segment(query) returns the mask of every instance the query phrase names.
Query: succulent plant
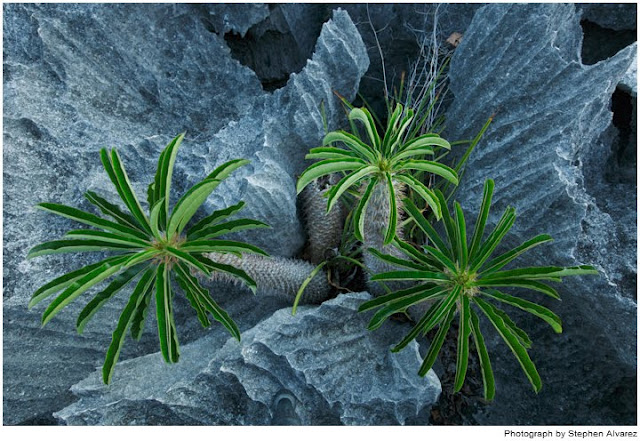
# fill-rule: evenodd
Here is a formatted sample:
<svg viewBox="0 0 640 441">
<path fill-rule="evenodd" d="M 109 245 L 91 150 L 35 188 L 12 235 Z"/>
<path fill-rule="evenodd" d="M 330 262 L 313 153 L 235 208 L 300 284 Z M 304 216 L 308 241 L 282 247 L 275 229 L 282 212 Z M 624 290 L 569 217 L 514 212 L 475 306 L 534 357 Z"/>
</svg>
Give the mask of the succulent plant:
<svg viewBox="0 0 640 441">
<path fill-rule="evenodd" d="M 389 245 L 395 236 L 399 217 L 395 186 L 398 185 L 410 188 L 422 197 L 433 210 L 439 219 L 441 209 L 439 203 L 432 190 L 414 177 L 414 172 L 426 172 L 435 174 L 457 185 L 458 179 L 456 172 L 452 169 L 435 161 L 422 159 L 427 156 L 432 156 L 438 149 L 450 149 L 450 144 L 435 133 L 428 133 L 415 138 L 408 136 L 407 129 L 413 120 L 414 114 L 412 109 L 405 110 L 402 105 L 398 104 L 389 119 L 384 136 L 379 135 L 372 116 L 366 108 L 353 108 L 348 115 L 354 134 L 343 131 L 328 132 L 323 141 L 324 146 L 311 149 L 305 159 L 316 159 L 320 160 L 307 168 L 300 176 L 297 183 L 298 194 L 315 179 L 335 173 L 348 173 L 327 192 L 327 213 L 331 210 L 345 192 L 350 190 L 360 194 L 360 199 L 353 211 L 354 233 L 356 238 L 363 240 L 366 210 L 377 187 L 381 186 L 389 196 L 388 223 L 384 226 L 383 243 Z M 360 136 L 355 125 L 356 120 L 363 124 L 369 140 L 369 144 L 365 143 Z M 334 144 L 341 145 L 346 148 L 335 147 Z"/>
<path fill-rule="evenodd" d="M 30 308 L 52 295 L 59 293 L 42 314 L 43 326 L 72 301 L 104 280 L 114 277 L 113 281 L 94 296 L 82 310 L 76 323 L 79 334 L 98 309 L 115 294 L 137 279 L 131 295 L 117 323 L 103 366 L 103 382 L 109 383 L 128 329 L 134 339 L 140 339 L 147 310 L 153 297 L 156 304 L 159 343 L 164 360 L 170 364 L 179 360 L 179 346 L 173 315 L 171 278 L 176 280 L 194 309 L 201 324 L 206 327 L 211 324 L 208 314 L 223 325 L 235 339 L 240 339 L 240 332 L 234 321 L 211 297 L 192 274 L 192 270 L 208 275 L 217 272 L 231 274 L 255 291 L 256 282 L 242 270 L 233 266 L 214 262 L 205 257 L 205 253 L 214 252 L 224 254 L 256 253 L 262 255 L 267 254 L 257 247 L 241 242 L 218 239 L 220 235 L 246 229 L 268 227 L 262 222 L 250 219 L 226 220 L 244 206 L 243 202 L 214 212 L 188 228 L 188 224 L 198 209 L 224 178 L 249 161 L 239 159 L 230 161 L 218 167 L 203 180 L 188 190 L 170 212 L 169 203 L 172 174 L 178 149 L 184 137 L 183 133 L 172 140 L 161 153 L 154 181 L 149 185 L 147 196 L 150 214 L 146 214 L 134 192 L 117 150 L 101 149 L 100 155 L 103 166 L 129 213 L 91 191 L 85 193 L 86 199 L 112 220 L 76 208 L 55 203 L 43 203 L 36 205 L 39 209 L 65 217 L 94 228 L 69 231 L 62 239 L 43 243 L 32 248 L 26 257 L 31 258 L 44 255 L 74 252 L 110 251 L 118 254 L 58 277 L 38 289 L 33 295 L 29 304 Z"/>
<path fill-rule="evenodd" d="M 485 399 L 492 400 L 495 394 L 495 385 L 489 356 L 480 327 L 480 321 L 476 309 L 488 319 L 514 354 L 536 392 L 542 388 L 542 381 L 527 351 L 532 344 L 528 335 L 496 304 L 502 304 L 518 308 L 539 317 L 550 325 L 555 332 L 563 332 L 560 318 L 546 307 L 517 296 L 503 292 L 503 288 L 518 288 L 532 290 L 559 300 L 557 291 L 542 281 L 560 282 L 564 277 L 599 273 L 591 266 L 560 267 L 554 266 L 528 267 L 503 270 L 505 266 L 533 247 L 553 240 L 549 235 L 541 234 L 513 249 L 489 260 L 492 255 L 515 221 L 515 208 L 508 207 L 493 231 L 483 240 L 485 226 L 489 213 L 494 185 L 493 180 L 486 180 L 484 188 L 484 196 L 474 229 L 469 242 L 463 210 L 456 201 L 454 216 L 449 213 L 442 193 L 436 191 L 442 210 L 442 217 L 446 238 L 441 238 L 415 205 L 408 199 L 404 200 L 406 210 L 431 242 L 420 250 L 398 239 L 393 242 L 405 254 L 405 259 L 371 250 L 382 260 L 404 269 L 374 275 L 371 280 L 413 282 L 414 286 L 376 298 L 361 305 L 360 311 L 377 309 L 368 326 L 373 331 L 394 313 L 401 312 L 414 305 L 430 302 L 431 306 L 412 329 L 391 351 L 399 351 L 416 338 L 438 327 L 437 332 L 418 372 L 423 377 L 433 365 L 455 317 L 458 316 L 459 327 L 456 372 L 454 387 L 455 393 L 462 388 L 467 370 L 469 351 L 469 337 L 473 336 L 483 378 Z"/>
</svg>

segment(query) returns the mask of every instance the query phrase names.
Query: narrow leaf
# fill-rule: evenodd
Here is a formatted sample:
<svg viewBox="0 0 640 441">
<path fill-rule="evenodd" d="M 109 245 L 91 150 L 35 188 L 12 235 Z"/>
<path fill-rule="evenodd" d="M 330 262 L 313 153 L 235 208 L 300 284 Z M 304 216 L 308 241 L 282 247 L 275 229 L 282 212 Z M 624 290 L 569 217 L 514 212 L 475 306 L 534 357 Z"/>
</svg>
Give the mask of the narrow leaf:
<svg viewBox="0 0 640 441">
<path fill-rule="evenodd" d="M 472 333 L 479 358 L 480 366 L 483 379 L 484 391 L 484 398 L 490 402 L 495 396 L 495 382 L 490 360 L 483 336 L 480 329 L 478 317 L 471 308 L 471 317 Z"/>
<path fill-rule="evenodd" d="M 98 267 L 76 280 L 64 290 L 61 294 L 57 296 L 44 312 L 42 318 L 42 327 L 57 314 L 63 308 L 80 295 L 103 280 L 104 280 L 121 270 L 124 262 L 128 259 L 128 256 L 119 256 L 119 258 L 104 262 Z"/>
<path fill-rule="evenodd" d="M 213 213 L 202 219 L 187 230 L 187 237 L 198 232 L 203 229 L 214 225 L 225 218 L 234 214 L 241 210 L 244 206 L 245 202 L 241 201 L 236 204 L 224 209 L 214 211 Z"/>
<path fill-rule="evenodd" d="M 373 191 L 375 187 L 378 183 L 378 179 L 372 176 L 367 185 L 366 189 L 359 202 L 354 213 L 353 221 L 354 229 L 354 234 L 356 238 L 361 241 L 364 241 L 363 233 L 364 229 L 365 213 Z"/>
<path fill-rule="evenodd" d="M 469 336 L 471 332 L 469 297 L 463 295 L 461 298 L 461 306 L 459 312 L 459 328 L 457 352 L 456 373 L 454 383 L 454 392 L 459 392 L 462 388 L 466 375 L 468 365 L 469 345 Z"/>
<path fill-rule="evenodd" d="M 437 219 L 440 219 L 442 215 L 440 204 L 438 199 L 434 192 L 417 179 L 409 175 L 396 175 L 395 179 L 406 184 L 422 198 L 432 210 Z"/>
<path fill-rule="evenodd" d="M 95 206 L 100 209 L 101 212 L 111 217 L 120 224 L 143 232 L 137 224 L 134 218 L 129 214 L 124 212 L 117 206 L 108 202 L 93 191 L 87 191 L 84 195 L 87 200 Z"/>
<path fill-rule="evenodd" d="M 32 248 L 27 255 L 27 259 L 29 259 L 44 255 L 65 253 L 74 252 L 86 252 L 112 250 L 134 250 L 141 247 L 138 245 L 123 243 L 115 243 L 110 241 L 96 240 L 61 240 L 45 242 Z"/>
<path fill-rule="evenodd" d="M 456 286 L 445 298 L 431 308 L 405 337 L 402 341 L 392 348 L 392 352 L 397 352 L 405 347 L 422 332 L 422 333 L 426 333 L 444 319 L 450 312 L 454 308 L 461 291 L 460 286 Z"/>
<path fill-rule="evenodd" d="M 386 230 L 384 239 L 382 244 L 386 245 L 392 242 L 396 235 L 398 216 L 398 212 L 396 196 L 392 178 L 389 172 L 385 173 L 387 185 L 387 190 L 389 193 L 389 223 Z"/>
<path fill-rule="evenodd" d="M 153 278 L 153 270 L 148 269 L 136 286 L 119 318 L 117 326 L 112 335 L 112 341 L 107 351 L 105 360 L 102 371 L 104 384 L 110 384 L 112 377 L 114 368 L 119 356 L 127 330 L 131 323 L 135 312 Z"/>
<path fill-rule="evenodd" d="M 443 344 L 449 330 L 456 311 L 453 307 L 449 312 L 446 318 L 440 325 L 437 333 L 430 345 L 429 350 L 419 370 L 418 374 L 424 377 L 433 366 L 437 358 L 437 356 Z"/>
<path fill-rule="evenodd" d="M 306 169 L 299 177 L 296 186 L 297 195 L 306 187 L 306 186 L 317 178 L 337 172 L 348 171 L 360 168 L 367 165 L 363 160 L 355 158 L 351 159 L 345 159 L 328 159 L 313 164 Z"/>
<path fill-rule="evenodd" d="M 500 269 L 525 252 L 534 247 L 543 243 L 553 241 L 552 237 L 546 234 L 541 234 L 525 242 L 521 245 L 499 256 L 487 263 L 482 271 L 482 274 L 488 274 Z"/>
<path fill-rule="evenodd" d="M 496 314 L 492 306 L 478 297 L 474 297 L 474 301 L 481 309 L 509 347 L 516 357 L 526 375 L 532 385 L 535 392 L 539 392 L 542 386 L 542 381 L 535 367 L 528 354 L 526 349 L 519 340 L 508 328 L 500 316 Z"/>
<path fill-rule="evenodd" d="M 255 246 L 241 242 L 228 240 L 220 240 L 217 239 L 213 240 L 196 240 L 183 243 L 180 248 L 182 251 L 199 253 L 220 252 L 243 253 L 245 252 L 264 255 L 265 256 L 269 256 L 266 252 Z"/>
<path fill-rule="evenodd" d="M 469 254 L 472 260 L 475 256 L 475 254 L 481 243 L 490 208 L 494 186 L 494 181 L 491 179 L 487 179 L 484 184 L 483 197 L 479 213 L 475 224 L 474 231 L 472 235 L 471 246 L 469 250 Z"/>
<path fill-rule="evenodd" d="M 295 316 L 297 309 L 298 305 L 306 288 L 311 281 L 318 273 L 327 263 L 329 261 L 323 261 L 313 269 L 307 278 L 303 282 L 297 292 L 294 301 L 291 314 Z"/>
<path fill-rule="evenodd" d="M 458 178 L 457 174 L 453 169 L 437 162 L 424 160 L 408 160 L 399 164 L 398 167 L 407 170 L 419 170 L 434 174 L 443 178 L 455 185 L 458 185 Z"/>
<path fill-rule="evenodd" d="M 490 289 L 482 290 L 482 294 L 499 301 L 521 309 L 534 315 L 540 318 L 549 324 L 557 334 L 562 332 L 562 323 L 560 318 L 550 310 L 545 307 L 529 301 L 503 293 L 497 290 Z"/>
<path fill-rule="evenodd" d="M 123 288 L 137 275 L 144 269 L 142 266 L 135 266 L 120 274 L 104 289 L 97 294 L 83 309 L 79 315 L 76 323 L 77 331 L 81 335 L 86 325 L 95 314 L 100 307 L 106 303 L 109 299 Z"/>
<path fill-rule="evenodd" d="M 36 205 L 36 208 L 56 214 L 92 226 L 116 233 L 120 233 L 127 236 L 145 240 L 149 237 L 140 231 L 99 217 L 95 215 L 75 208 L 60 204 L 50 203 L 41 203 Z"/>
<path fill-rule="evenodd" d="M 120 256 L 114 256 L 93 264 L 89 265 L 68 273 L 56 278 L 42 286 L 33 294 L 28 305 L 29 309 L 51 295 L 61 290 L 92 271 L 104 264 L 120 259 Z"/>
</svg>

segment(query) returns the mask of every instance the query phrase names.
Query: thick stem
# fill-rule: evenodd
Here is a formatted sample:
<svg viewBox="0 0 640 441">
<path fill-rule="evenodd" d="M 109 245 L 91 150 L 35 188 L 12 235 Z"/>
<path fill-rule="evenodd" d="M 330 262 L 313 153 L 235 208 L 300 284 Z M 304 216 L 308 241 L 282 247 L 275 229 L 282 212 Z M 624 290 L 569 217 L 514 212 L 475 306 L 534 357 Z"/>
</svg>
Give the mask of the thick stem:
<svg viewBox="0 0 640 441">
<path fill-rule="evenodd" d="M 309 184 L 300 195 L 300 201 L 308 238 L 308 242 L 304 254 L 304 258 L 314 264 L 318 264 L 327 259 L 330 250 L 339 249 L 345 220 L 345 211 L 341 201 L 337 202 L 329 213 L 326 212 L 327 200 L 324 194 L 332 185 L 338 182 L 339 177 L 334 174 L 317 180 Z"/>
<path fill-rule="evenodd" d="M 293 302 L 300 287 L 316 266 L 303 260 L 247 254 L 240 257 L 232 254 L 210 253 L 205 256 L 215 262 L 233 266 L 246 272 L 257 284 L 259 290 L 267 290 L 280 297 Z M 307 286 L 301 298 L 301 304 L 318 304 L 332 297 L 332 289 L 328 281 L 326 271 L 320 270 Z M 240 280 L 226 273 L 214 272 L 211 279 L 239 284 Z"/>
<path fill-rule="evenodd" d="M 374 274 L 396 270 L 400 268 L 384 262 L 377 258 L 368 251 L 369 247 L 377 250 L 382 253 L 389 254 L 401 258 L 405 258 L 401 251 L 392 245 L 383 245 L 385 233 L 388 226 L 390 217 L 390 196 L 387 188 L 386 183 L 378 183 L 374 189 L 364 214 L 365 215 L 363 236 L 364 240 L 364 248 L 363 257 L 364 263 L 369 270 Z M 400 203 L 405 189 L 399 185 L 394 186 L 396 199 L 397 203 L 398 219 L 402 219 L 402 207 Z M 385 293 L 383 286 L 375 282 L 368 281 L 368 288 L 370 293 L 376 297 Z M 386 286 L 393 290 L 400 289 L 401 284 L 397 283 L 387 283 Z M 396 234 L 399 239 L 403 239 L 403 233 L 399 222 Z"/>
</svg>

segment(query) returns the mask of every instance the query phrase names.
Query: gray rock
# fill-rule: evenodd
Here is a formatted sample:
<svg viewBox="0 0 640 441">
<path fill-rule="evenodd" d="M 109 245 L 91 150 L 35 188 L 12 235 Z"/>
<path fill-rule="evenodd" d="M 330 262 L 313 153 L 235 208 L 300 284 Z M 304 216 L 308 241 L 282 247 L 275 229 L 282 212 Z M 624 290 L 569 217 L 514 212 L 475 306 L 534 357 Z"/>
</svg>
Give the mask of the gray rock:
<svg viewBox="0 0 640 441">
<path fill-rule="evenodd" d="M 275 254 L 290 256 L 299 251 L 305 239 L 296 210 L 295 177 L 304 167 L 304 153 L 321 141 L 324 130 L 318 105 L 324 99 L 329 128 L 335 128 L 344 116 L 332 93 L 333 88 L 352 98 L 369 61 L 357 31 L 345 11 L 336 11 L 333 20 L 325 25 L 314 56 L 305 69 L 276 94 L 265 93 L 256 74 L 233 59 L 223 39 L 205 29 L 196 10 L 188 5 L 13 4 L 4 6 L 4 293 L 4 354 L 21 354 L 4 358 L 4 424 L 49 420 L 51 412 L 70 402 L 67 388 L 101 363 L 117 313 L 124 299 L 105 309 L 104 315 L 95 317 L 96 333 L 83 339 L 76 336 L 74 326 L 79 306 L 72 306 L 41 331 L 39 321 L 41 306 L 26 314 L 26 306 L 33 291 L 52 278 L 94 260 L 86 257 L 65 255 L 24 261 L 27 251 L 37 243 L 56 238 L 74 226 L 69 221 L 32 209 L 37 202 L 52 201 L 92 210 L 81 194 L 92 189 L 115 202 L 118 198 L 99 161 L 98 152 L 102 146 L 117 146 L 137 194 L 143 199 L 161 150 L 177 132 L 188 132 L 174 169 L 173 201 L 223 161 L 240 157 L 251 159 L 251 165 L 237 171 L 206 203 L 202 214 L 245 199 L 247 206 L 241 215 L 266 221 L 273 229 L 239 236 Z M 186 326 L 186 342 L 203 334 L 185 302 L 177 305 L 178 321 Z M 155 344 L 152 334 L 146 346 L 123 350 L 123 357 L 147 353 Z M 217 296 L 232 299 L 237 291 L 226 288 Z M 51 361 L 43 364 L 42 346 L 46 346 Z M 273 311 L 273 306 L 264 305 L 264 314 Z M 259 320 L 255 315 L 241 328 Z M 256 307 L 244 300 L 244 309 Z"/>
<path fill-rule="evenodd" d="M 636 46 L 628 47 L 610 59 L 588 67 L 580 63 L 581 28 L 573 5 L 540 5 L 492 5 L 479 9 L 451 63 L 450 88 L 456 98 L 448 111 L 448 140 L 472 138 L 492 114 L 496 117 L 472 156 L 456 196 L 472 219 L 479 206 L 484 179 L 491 177 L 497 181 L 491 220 L 494 224 L 508 204 L 518 208 L 518 220 L 504 243 L 503 251 L 539 233 L 549 233 L 556 239 L 553 245 L 539 247 L 517 263 L 552 265 L 595 264 L 602 276 L 568 279 L 559 287 L 563 303 L 543 302 L 554 309 L 564 320 L 564 333 L 558 337 L 536 319 L 513 314 L 535 342 L 532 351 L 545 385 L 536 398 L 523 375 L 513 375 L 518 368 L 509 351 L 494 338 L 497 400 L 476 416 L 480 424 L 631 424 L 635 423 L 636 319 L 636 242 L 635 183 L 608 180 L 606 162 L 612 154 L 611 145 L 601 143 L 601 136 L 611 123 L 610 100 L 615 88 L 635 58 Z"/>
<path fill-rule="evenodd" d="M 249 29 L 253 26 L 265 20 L 270 13 L 268 4 L 249 3 L 237 4 L 232 5 L 221 3 L 219 4 L 211 4 L 203 5 L 208 16 L 207 19 L 217 34 L 225 34 L 229 32 L 233 32 L 238 33 L 243 38 Z"/>
<path fill-rule="evenodd" d="M 162 424 L 303 424 L 310 425 L 335 424 L 356 425 L 423 424 L 428 421 L 429 409 L 440 394 L 440 383 L 431 370 L 423 379 L 416 374 L 421 362 L 415 341 L 399 353 L 393 354 L 388 349 L 409 326 L 390 321 L 375 332 L 366 331 L 369 315 L 356 312 L 359 304 L 371 297 L 366 292 L 339 296 L 319 306 L 302 306 L 293 317 L 290 308 L 281 309 L 249 331 L 244 332 L 241 344 L 230 338 L 225 344 L 212 334 L 183 347 L 181 366 L 169 366 L 161 362 L 159 353 L 119 363 L 110 388 L 101 384 L 98 372 L 72 387 L 72 392 L 80 398 L 77 402 L 56 413 L 56 417 L 68 424 L 142 424 L 154 421 L 158 414 L 167 419 L 156 421 Z"/>
<path fill-rule="evenodd" d="M 636 29 L 637 25 L 637 4 L 633 3 L 587 3 L 576 5 L 578 11 L 582 11 L 581 19 L 590 21 L 597 24 L 602 27 L 617 30 L 629 30 Z"/>
</svg>

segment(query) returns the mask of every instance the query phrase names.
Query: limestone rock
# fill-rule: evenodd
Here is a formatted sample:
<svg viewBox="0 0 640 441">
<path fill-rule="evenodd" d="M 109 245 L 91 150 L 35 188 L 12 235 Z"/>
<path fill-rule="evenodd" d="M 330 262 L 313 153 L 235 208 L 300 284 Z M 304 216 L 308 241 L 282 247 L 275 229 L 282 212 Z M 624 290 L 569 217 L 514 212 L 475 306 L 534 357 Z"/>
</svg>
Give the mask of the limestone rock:
<svg viewBox="0 0 640 441">
<path fill-rule="evenodd" d="M 610 101 L 615 88 L 635 58 L 636 46 L 628 47 L 610 59 L 588 67 L 580 63 L 581 29 L 574 5 L 488 5 L 477 12 L 451 63 L 450 87 L 455 99 L 448 111 L 448 140 L 472 138 L 492 114 L 495 118 L 470 160 L 456 196 L 472 219 L 479 207 L 484 179 L 491 177 L 496 183 L 491 221 L 495 223 L 508 204 L 517 207 L 518 220 L 503 244 L 503 252 L 540 233 L 550 233 L 556 241 L 551 245 L 537 248 L 517 264 L 567 265 L 595 264 L 602 276 L 568 279 L 559 287 L 563 303 L 544 302 L 563 317 L 564 333 L 559 337 L 534 318 L 514 315 L 534 341 L 533 354 L 545 386 L 536 398 L 523 375 L 513 375 L 518 368 L 509 351 L 493 339 L 500 354 L 492 363 L 496 369 L 497 399 L 476 418 L 482 424 L 630 424 L 635 421 L 636 301 L 635 182 L 608 179 L 606 164 L 615 153 L 600 137 L 611 123 Z"/>
<path fill-rule="evenodd" d="M 230 338 L 225 344 L 212 334 L 183 347 L 182 367 L 165 365 L 157 354 L 123 362 L 117 366 L 112 385 L 108 388 L 102 385 L 97 372 L 71 388 L 79 400 L 55 415 L 67 424 L 137 424 L 149 422 L 159 413 L 166 419 L 157 421 L 162 424 L 253 424 L 358 425 L 423 424 L 428 421 L 429 409 L 440 393 L 440 383 L 432 371 L 422 378 L 416 374 L 421 362 L 415 341 L 396 355 L 388 349 L 408 328 L 408 324 L 389 322 L 373 333 L 366 330 L 369 315 L 356 312 L 359 304 L 372 297 L 366 293 L 342 295 L 319 306 L 302 306 L 293 317 L 290 308 L 281 309 L 252 329 L 244 332 L 241 344 Z M 289 413 L 283 420 L 281 412 L 283 401 L 288 401 Z"/>
</svg>

